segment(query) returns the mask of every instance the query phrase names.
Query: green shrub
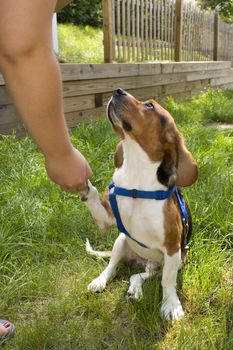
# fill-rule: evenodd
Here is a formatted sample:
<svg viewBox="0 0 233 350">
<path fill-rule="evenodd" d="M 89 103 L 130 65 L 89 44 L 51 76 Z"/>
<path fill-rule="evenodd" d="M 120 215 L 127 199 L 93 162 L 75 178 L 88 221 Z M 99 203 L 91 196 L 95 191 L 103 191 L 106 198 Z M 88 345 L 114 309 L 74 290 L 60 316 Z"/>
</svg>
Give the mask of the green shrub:
<svg viewBox="0 0 233 350">
<path fill-rule="evenodd" d="M 65 7 L 62 11 L 58 13 L 58 21 L 61 23 L 65 23 L 69 22 L 80 25 L 89 25 L 99 27 L 103 26 L 102 25 L 102 1 L 100 0 L 74 0 L 70 5 Z"/>
</svg>

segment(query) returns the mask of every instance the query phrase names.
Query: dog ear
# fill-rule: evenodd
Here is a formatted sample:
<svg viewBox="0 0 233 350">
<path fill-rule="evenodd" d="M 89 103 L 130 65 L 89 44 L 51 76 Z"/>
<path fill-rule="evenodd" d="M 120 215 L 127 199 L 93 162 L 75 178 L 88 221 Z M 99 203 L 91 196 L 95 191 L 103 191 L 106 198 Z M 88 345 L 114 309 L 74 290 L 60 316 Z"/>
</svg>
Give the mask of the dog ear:
<svg viewBox="0 0 233 350">
<path fill-rule="evenodd" d="M 124 158 L 123 155 L 123 149 L 122 142 L 121 142 L 117 144 L 116 150 L 114 156 L 114 160 L 115 168 L 120 168 L 122 166 Z"/>
<path fill-rule="evenodd" d="M 186 147 L 184 140 L 182 136 L 179 132 L 175 125 L 174 124 L 171 132 L 171 130 L 166 133 L 166 138 L 168 142 L 174 144 L 177 153 L 176 168 L 177 166 L 176 175 L 176 185 L 179 187 L 183 187 L 190 186 L 197 180 L 198 176 L 198 170 L 197 165 L 191 154 Z"/>
<path fill-rule="evenodd" d="M 176 169 L 174 160 L 170 151 L 166 150 L 161 163 L 159 167 L 158 166 L 157 175 L 158 181 L 169 188 L 170 189 L 174 187 L 176 183 Z"/>
</svg>

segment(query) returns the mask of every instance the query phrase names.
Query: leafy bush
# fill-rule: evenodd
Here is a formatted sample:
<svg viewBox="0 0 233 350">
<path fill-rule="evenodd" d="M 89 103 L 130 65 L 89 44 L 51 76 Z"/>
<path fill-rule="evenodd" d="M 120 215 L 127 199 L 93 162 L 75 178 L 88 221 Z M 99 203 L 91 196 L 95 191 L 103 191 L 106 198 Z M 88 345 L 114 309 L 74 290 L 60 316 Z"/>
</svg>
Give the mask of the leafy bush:
<svg viewBox="0 0 233 350">
<path fill-rule="evenodd" d="M 80 25 L 85 25 L 87 24 L 92 26 L 101 27 L 102 25 L 102 1 L 100 0 L 74 0 L 70 5 L 65 7 L 62 11 L 58 13 L 58 21 L 61 23 L 65 23 L 69 22 Z"/>
</svg>

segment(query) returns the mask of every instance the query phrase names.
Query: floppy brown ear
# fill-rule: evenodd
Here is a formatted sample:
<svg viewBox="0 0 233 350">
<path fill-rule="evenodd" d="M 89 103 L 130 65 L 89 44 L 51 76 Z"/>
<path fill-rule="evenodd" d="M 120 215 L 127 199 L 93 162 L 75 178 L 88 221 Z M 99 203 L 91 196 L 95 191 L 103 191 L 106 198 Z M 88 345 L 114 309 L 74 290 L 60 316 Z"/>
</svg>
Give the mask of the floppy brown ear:
<svg viewBox="0 0 233 350">
<path fill-rule="evenodd" d="M 176 185 L 179 187 L 183 187 L 190 186 L 197 180 L 198 174 L 198 170 L 197 165 L 191 154 L 186 147 L 184 140 L 182 136 L 179 132 L 175 125 L 176 124 L 171 123 L 169 129 L 166 134 L 166 138 L 169 143 L 174 145 L 172 146 L 176 148 L 177 155 L 176 160 Z"/>
<path fill-rule="evenodd" d="M 197 180 L 198 176 L 198 170 L 197 165 L 191 154 L 186 147 L 185 144 L 183 137 L 178 133 L 176 139 L 177 143 L 178 159 L 177 174 L 176 181 L 176 185 L 180 187 L 190 186 Z"/>
</svg>

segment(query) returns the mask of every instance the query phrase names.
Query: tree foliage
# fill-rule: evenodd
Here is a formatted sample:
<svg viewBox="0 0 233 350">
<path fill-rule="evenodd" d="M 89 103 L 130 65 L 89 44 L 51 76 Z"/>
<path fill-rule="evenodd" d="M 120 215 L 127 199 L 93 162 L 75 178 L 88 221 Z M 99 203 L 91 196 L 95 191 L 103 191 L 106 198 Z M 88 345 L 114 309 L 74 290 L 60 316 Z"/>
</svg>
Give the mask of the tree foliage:
<svg viewBox="0 0 233 350">
<path fill-rule="evenodd" d="M 214 10 L 217 6 L 217 8 L 219 11 L 221 17 L 224 21 L 229 23 L 233 23 L 233 0 L 221 0 L 223 1 L 217 0 L 198 0 L 198 2 L 201 6 L 201 7 L 205 9 L 209 9 Z"/>
<path fill-rule="evenodd" d="M 58 13 L 58 21 L 61 23 L 70 22 L 68 23 L 73 23 L 79 25 L 89 25 L 98 27 L 102 26 L 102 0 L 73 0 L 71 4 Z"/>
</svg>

